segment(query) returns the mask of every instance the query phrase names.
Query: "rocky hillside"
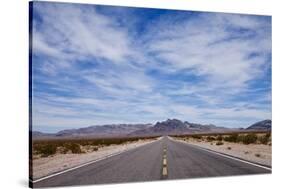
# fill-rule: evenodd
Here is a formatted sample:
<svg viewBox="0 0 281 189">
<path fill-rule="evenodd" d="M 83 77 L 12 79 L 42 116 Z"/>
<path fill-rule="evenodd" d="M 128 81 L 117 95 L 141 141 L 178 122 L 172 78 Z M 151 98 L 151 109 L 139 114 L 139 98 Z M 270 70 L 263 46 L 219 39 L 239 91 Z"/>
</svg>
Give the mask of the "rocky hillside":
<svg viewBox="0 0 281 189">
<path fill-rule="evenodd" d="M 247 128 L 246 129 L 246 130 L 250 130 L 263 131 L 270 131 L 272 126 L 272 121 L 270 120 L 264 120 L 253 124 Z"/>
<path fill-rule="evenodd" d="M 192 123 L 186 122 L 188 121 L 182 122 L 181 120 L 173 119 L 166 119 L 168 120 L 162 122 L 158 122 L 152 127 L 145 129 L 136 131 L 130 134 L 131 135 L 139 135 L 143 136 L 152 135 L 165 135 L 184 134 L 213 132 L 225 132 L 230 130 L 231 129 L 220 127 L 218 127 L 214 125 L 209 124 L 207 125 Z"/>
<path fill-rule="evenodd" d="M 203 133 L 219 133 L 235 131 L 245 131 L 249 130 L 262 131 L 266 131 L 271 130 L 271 120 L 266 120 L 258 122 L 252 125 L 245 129 L 235 129 L 220 127 L 210 124 L 205 124 L 191 123 L 187 121 L 183 121 L 176 119 L 167 119 L 166 121 L 158 122 L 155 124 L 116 124 L 96 126 L 91 126 L 83 128 L 75 129 L 63 130 L 58 132 L 54 134 L 47 134 L 40 132 L 35 131 L 31 133 L 34 138 L 59 137 L 113 137 L 136 136 L 145 136 L 168 135 L 182 134 Z"/>
<path fill-rule="evenodd" d="M 63 130 L 57 133 L 56 132 L 56 136 L 82 136 L 86 135 L 91 136 L 117 136 L 126 135 L 135 131 L 148 128 L 152 126 L 151 124 L 112 124 L 112 125 L 92 126 L 90 126 L 85 128 L 73 129 L 67 130 Z"/>
</svg>

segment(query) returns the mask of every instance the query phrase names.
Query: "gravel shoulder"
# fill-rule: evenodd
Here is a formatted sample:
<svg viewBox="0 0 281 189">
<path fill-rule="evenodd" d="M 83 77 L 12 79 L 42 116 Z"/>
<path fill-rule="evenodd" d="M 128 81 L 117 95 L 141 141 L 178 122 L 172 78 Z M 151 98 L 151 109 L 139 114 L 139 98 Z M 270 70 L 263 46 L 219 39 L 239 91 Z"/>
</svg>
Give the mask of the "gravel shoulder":
<svg viewBox="0 0 281 189">
<path fill-rule="evenodd" d="M 237 143 L 223 142 L 223 145 L 216 145 L 216 142 L 211 142 L 195 140 L 188 139 L 190 140 L 186 141 L 179 139 L 174 139 L 181 142 L 190 144 L 194 145 L 208 149 L 218 152 L 222 153 L 236 157 L 263 165 L 272 166 L 272 148 L 270 145 L 256 144 L 252 144 L 244 145 L 246 144 Z"/>
<path fill-rule="evenodd" d="M 112 145 L 103 147 L 96 151 L 88 153 L 78 154 L 56 154 L 52 156 L 42 158 L 34 159 L 33 160 L 33 180 L 47 176 L 51 174 L 65 170 L 70 168 L 75 167 L 88 162 L 102 158 L 103 158 L 110 155 L 122 152 L 138 147 L 148 144 L 156 140 L 148 139 L 146 140 L 140 140 L 136 142 L 132 142 L 124 144 L 118 145 Z"/>
</svg>

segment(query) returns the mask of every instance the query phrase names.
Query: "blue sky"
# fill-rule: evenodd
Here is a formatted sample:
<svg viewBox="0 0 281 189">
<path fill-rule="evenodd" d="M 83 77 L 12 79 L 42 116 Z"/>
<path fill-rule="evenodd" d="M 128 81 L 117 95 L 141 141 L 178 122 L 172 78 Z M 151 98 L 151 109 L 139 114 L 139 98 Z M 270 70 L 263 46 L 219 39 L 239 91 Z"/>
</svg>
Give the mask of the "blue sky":
<svg viewBox="0 0 281 189">
<path fill-rule="evenodd" d="M 94 125 L 117 123 L 152 123 L 170 118 L 175 118 L 192 122 L 209 123 L 227 127 L 245 127 L 257 121 L 265 119 L 271 119 L 271 16 L 262 16 L 216 13 L 119 7 L 74 4 L 34 2 L 33 12 L 33 63 L 32 67 L 33 81 L 33 110 L 33 129 L 46 132 L 54 132 L 64 129 L 83 127 Z"/>
</svg>

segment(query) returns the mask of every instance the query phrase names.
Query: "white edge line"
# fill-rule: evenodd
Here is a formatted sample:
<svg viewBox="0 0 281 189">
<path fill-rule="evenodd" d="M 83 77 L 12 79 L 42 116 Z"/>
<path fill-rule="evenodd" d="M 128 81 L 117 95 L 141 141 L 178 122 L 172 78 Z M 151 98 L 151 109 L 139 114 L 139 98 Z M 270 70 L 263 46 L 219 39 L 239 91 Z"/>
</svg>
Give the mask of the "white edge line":
<svg viewBox="0 0 281 189">
<path fill-rule="evenodd" d="M 49 178 L 62 174 L 67 172 L 72 171 L 77 169 L 94 163 L 111 157 L 116 156 L 122 153 L 127 152 L 131 150 L 133 150 L 140 147 L 147 145 L 147 144 L 145 144 L 131 149 L 129 149 L 119 152 L 97 159 L 83 164 L 70 168 L 63 171 L 59 172 L 43 177 L 36 180 L 29 179 L 32 183 L 36 183 Z M 153 141 L 151 143 L 147 143 L 150 144 L 151 144 L 157 141 L 163 139 L 161 138 L 157 139 L 159 140 Z"/>
<path fill-rule="evenodd" d="M 214 154 L 219 155 L 223 157 L 224 157 L 234 160 L 242 162 L 248 164 L 261 168 L 268 170 L 270 170 L 270 171 L 273 169 L 265 166 L 264 166 L 251 162 L 237 158 L 233 157 L 229 155 L 224 154 L 211 150 L 201 147 L 191 144 L 189 144 L 185 142 L 177 141 L 173 139 L 174 141 L 183 143 L 184 144 L 189 145 L 195 148 L 203 150 Z"/>
</svg>

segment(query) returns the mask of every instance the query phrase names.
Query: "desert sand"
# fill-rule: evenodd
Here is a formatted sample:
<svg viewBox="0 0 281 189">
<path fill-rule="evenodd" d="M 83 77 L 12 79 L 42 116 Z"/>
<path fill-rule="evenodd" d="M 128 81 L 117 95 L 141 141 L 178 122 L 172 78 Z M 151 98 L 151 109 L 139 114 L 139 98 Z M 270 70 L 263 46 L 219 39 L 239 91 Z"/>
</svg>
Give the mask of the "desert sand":
<svg viewBox="0 0 281 189">
<path fill-rule="evenodd" d="M 225 154 L 240 158 L 249 161 L 264 165 L 271 166 L 272 162 L 272 150 L 271 145 L 257 144 L 249 144 L 247 145 L 239 143 L 223 142 L 223 145 L 216 145 L 216 142 L 209 142 L 200 140 L 190 139 L 186 141 L 185 141 L 181 139 L 175 139 L 177 140 L 186 143 L 198 146 L 204 148 L 208 149 Z"/>
</svg>

